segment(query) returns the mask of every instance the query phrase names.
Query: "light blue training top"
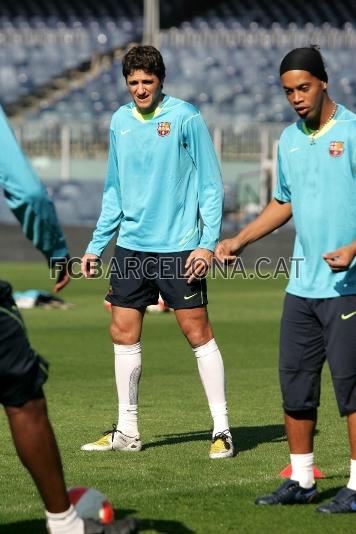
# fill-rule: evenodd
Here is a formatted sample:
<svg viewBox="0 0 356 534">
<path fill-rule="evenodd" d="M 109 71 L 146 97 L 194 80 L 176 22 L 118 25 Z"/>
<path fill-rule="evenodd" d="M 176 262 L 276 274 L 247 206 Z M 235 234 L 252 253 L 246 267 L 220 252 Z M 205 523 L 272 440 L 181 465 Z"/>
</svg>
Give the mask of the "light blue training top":
<svg viewBox="0 0 356 534">
<path fill-rule="evenodd" d="M 331 252 L 344 245 L 350 244 L 356 240 L 356 115 L 339 104 L 335 117 L 313 136 L 308 133 L 303 121 L 298 121 L 284 130 L 279 143 L 278 156 L 278 174 L 275 198 L 283 202 L 291 202 L 296 232 L 296 237 L 293 257 L 304 259 L 299 264 L 300 270 L 297 274 L 297 262 L 292 262 L 291 277 L 286 291 L 297 296 L 312 298 L 328 298 L 351 294 L 356 294 L 356 263 L 355 258 L 348 270 L 344 272 L 334 273 L 322 257 L 323 253 Z"/>
<path fill-rule="evenodd" d="M 137 110 L 133 102 L 123 106 L 113 115 L 110 130 L 110 145 L 107 176 L 104 188 L 101 214 L 87 251 L 100 256 L 120 225 L 117 245 L 131 250 L 157 252 L 174 252 L 193 249 L 200 247 L 214 251 L 220 234 L 223 204 L 223 189 L 220 168 L 208 130 L 198 110 L 190 104 L 179 99 L 165 96 L 160 105 L 146 120 Z"/>
<path fill-rule="evenodd" d="M 65 239 L 58 221 L 54 207 L 44 186 L 26 158 L 18 144 L 11 128 L 1 107 L 0 108 L 0 185 L 4 190 L 6 202 L 20 223 L 24 234 L 46 257 L 48 261 L 52 258 L 53 260 L 64 258 L 68 253 Z"/>
</svg>

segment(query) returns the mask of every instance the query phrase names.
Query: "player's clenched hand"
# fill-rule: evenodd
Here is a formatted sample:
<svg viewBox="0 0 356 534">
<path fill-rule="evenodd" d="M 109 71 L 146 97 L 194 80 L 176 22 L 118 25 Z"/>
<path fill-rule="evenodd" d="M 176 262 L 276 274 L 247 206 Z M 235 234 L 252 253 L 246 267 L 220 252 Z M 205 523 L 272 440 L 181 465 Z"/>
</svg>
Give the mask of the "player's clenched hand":
<svg viewBox="0 0 356 534">
<path fill-rule="evenodd" d="M 99 256 L 90 253 L 86 253 L 82 258 L 81 263 L 81 271 L 86 278 L 96 275 L 98 262 L 100 260 Z"/>
<path fill-rule="evenodd" d="M 329 265 L 333 272 L 338 272 L 342 271 L 347 270 L 356 254 L 356 243 L 351 243 L 353 244 L 343 246 L 339 248 L 334 251 L 323 254 L 323 258 Z"/>
<path fill-rule="evenodd" d="M 188 278 L 187 282 L 190 283 L 195 279 L 199 279 L 205 276 L 209 269 L 213 256 L 213 252 L 207 249 L 201 248 L 196 248 L 188 257 L 185 266 L 186 271 L 185 273 L 185 277 Z"/>
<path fill-rule="evenodd" d="M 238 242 L 233 238 L 229 239 L 226 239 L 218 243 L 218 244 L 215 250 L 215 256 L 221 263 L 234 261 L 236 258 L 236 251 L 242 251 L 242 247 L 239 242 Z"/>
<path fill-rule="evenodd" d="M 58 292 L 62 290 L 70 281 L 70 264 L 69 260 L 70 260 L 69 256 L 66 257 L 55 262 L 55 264 L 52 264 L 52 268 L 59 272 L 57 276 L 56 282 L 53 289 L 54 292 Z"/>
</svg>

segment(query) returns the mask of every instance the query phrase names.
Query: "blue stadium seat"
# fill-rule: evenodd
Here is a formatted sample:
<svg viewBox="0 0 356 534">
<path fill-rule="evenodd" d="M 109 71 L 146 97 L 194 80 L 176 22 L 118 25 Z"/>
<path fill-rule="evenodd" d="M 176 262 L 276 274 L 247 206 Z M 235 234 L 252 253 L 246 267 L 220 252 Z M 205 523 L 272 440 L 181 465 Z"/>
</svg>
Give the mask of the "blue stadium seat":
<svg viewBox="0 0 356 534">
<path fill-rule="evenodd" d="M 288 119 L 292 113 L 281 91 L 278 74 L 278 65 L 283 55 L 291 47 L 281 45 L 286 31 L 292 40 L 300 35 L 301 28 L 306 28 L 317 35 L 320 27 L 327 33 L 346 24 L 345 31 L 353 27 L 348 22 L 356 19 L 356 8 L 353 0 L 319 0 L 317 7 L 299 0 L 289 3 L 279 0 L 269 3 L 264 0 L 252 0 L 248 3 L 237 0 L 205 1 L 204 5 L 186 0 L 171 0 L 170 5 L 161 2 L 164 25 L 180 25 L 182 32 L 199 32 L 192 45 L 163 40 L 161 47 L 167 67 L 166 89 L 170 94 L 187 99 L 208 112 L 209 120 L 233 122 L 237 116 L 245 120 L 246 116 L 260 121 Z M 84 0 L 43 1 L 39 0 L 13 2 L 9 0 L 2 0 L 0 7 L 0 35 L 8 36 L 0 52 L 0 100 L 8 104 L 29 93 L 66 69 L 74 67 L 87 59 L 96 51 L 106 51 L 140 37 L 142 30 L 142 0 L 103 0 L 99 3 L 89 3 Z M 121 72 L 121 61 L 118 59 L 96 79 L 87 82 L 83 90 L 76 90 L 55 104 L 50 111 L 45 107 L 37 114 L 57 115 L 62 120 L 104 119 L 128 99 L 127 91 Z M 353 55 L 348 48 L 323 48 L 331 81 L 330 90 L 333 97 L 352 107 L 355 101 L 356 72 L 352 65 Z M 230 31 L 245 32 L 245 41 L 239 45 L 226 39 L 217 47 L 210 38 L 212 29 L 220 35 Z"/>
</svg>

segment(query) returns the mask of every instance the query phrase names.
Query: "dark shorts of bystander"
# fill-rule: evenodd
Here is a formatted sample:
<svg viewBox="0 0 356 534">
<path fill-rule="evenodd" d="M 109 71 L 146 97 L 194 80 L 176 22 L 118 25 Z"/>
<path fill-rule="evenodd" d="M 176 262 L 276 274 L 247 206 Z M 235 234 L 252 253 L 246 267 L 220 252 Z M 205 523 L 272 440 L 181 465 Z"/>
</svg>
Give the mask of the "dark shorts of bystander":
<svg viewBox="0 0 356 534">
<path fill-rule="evenodd" d="M 313 409 L 319 405 L 320 397 L 320 383 L 323 364 L 327 360 L 329 365 L 340 415 L 344 416 L 356 412 L 356 295 L 352 295 L 323 299 L 310 299 L 300 297 L 287 293 L 281 322 L 280 345 L 280 378 L 283 400 L 283 406 L 286 411 L 301 411 Z"/>
<path fill-rule="evenodd" d="M 198 279 L 189 284 L 184 276 L 186 261 L 191 251 L 186 251 L 167 253 L 157 253 L 134 251 L 117 246 L 111 267 L 110 288 L 105 300 L 115 306 L 139 309 L 157 303 L 160 294 L 170 308 L 179 309 L 200 307 L 207 305 L 207 286 L 205 278 Z"/>
<path fill-rule="evenodd" d="M 48 375 L 48 363 L 31 348 L 22 318 L 18 310 L 12 297 L 12 290 L 10 284 L 4 281 L 0 281 L 0 403 L 6 406 L 21 406 L 30 400 L 44 397 L 42 386 L 47 379 Z"/>
</svg>

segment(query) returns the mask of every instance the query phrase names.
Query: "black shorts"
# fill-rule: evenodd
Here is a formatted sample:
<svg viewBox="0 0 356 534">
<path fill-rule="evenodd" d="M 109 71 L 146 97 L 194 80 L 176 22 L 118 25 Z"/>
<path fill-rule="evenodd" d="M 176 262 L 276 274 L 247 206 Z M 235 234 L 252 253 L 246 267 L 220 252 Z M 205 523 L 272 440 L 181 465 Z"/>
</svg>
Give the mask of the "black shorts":
<svg viewBox="0 0 356 534">
<path fill-rule="evenodd" d="M 188 284 L 184 274 L 185 270 L 184 265 L 191 251 L 187 251 L 168 253 L 153 253 L 134 251 L 117 246 L 111 267 L 110 288 L 106 300 L 115 306 L 139 309 L 158 302 L 159 292 L 168 306 L 174 309 L 201 307 L 207 305 L 207 290 L 205 278 Z"/>
<path fill-rule="evenodd" d="M 11 294 L 11 286 L 6 282 L 0 280 L 0 403 L 6 406 L 20 406 L 24 404 L 28 401 L 37 398 L 44 398 L 42 387 L 48 376 L 48 363 L 31 348 L 26 333 L 22 318 L 16 306 Z"/>
<path fill-rule="evenodd" d="M 284 409 L 288 411 L 300 411 L 315 408 L 319 405 L 321 371 L 326 358 L 330 369 L 339 410 L 341 415 L 345 415 L 356 412 L 356 295 L 338 297 L 326 299 L 309 299 L 287 294 L 285 300 L 281 324 L 280 345 L 280 377 Z"/>
</svg>

